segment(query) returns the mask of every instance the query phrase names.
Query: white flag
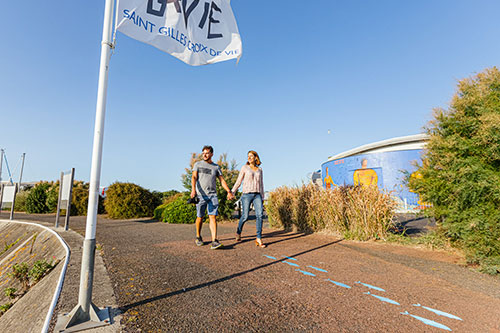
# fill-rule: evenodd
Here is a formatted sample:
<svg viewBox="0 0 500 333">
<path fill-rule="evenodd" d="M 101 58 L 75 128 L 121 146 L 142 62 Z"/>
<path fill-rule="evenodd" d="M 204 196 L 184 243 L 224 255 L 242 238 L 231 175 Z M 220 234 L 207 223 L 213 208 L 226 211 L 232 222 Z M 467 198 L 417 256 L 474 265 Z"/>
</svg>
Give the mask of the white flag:
<svg viewBox="0 0 500 333">
<path fill-rule="evenodd" d="M 188 64 L 196 66 L 213 63 L 240 57 L 242 52 L 242 45 L 236 22 L 230 4 L 230 0 L 119 0 L 116 29 L 130 37 L 151 45 L 174 56 Z"/>
</svg>

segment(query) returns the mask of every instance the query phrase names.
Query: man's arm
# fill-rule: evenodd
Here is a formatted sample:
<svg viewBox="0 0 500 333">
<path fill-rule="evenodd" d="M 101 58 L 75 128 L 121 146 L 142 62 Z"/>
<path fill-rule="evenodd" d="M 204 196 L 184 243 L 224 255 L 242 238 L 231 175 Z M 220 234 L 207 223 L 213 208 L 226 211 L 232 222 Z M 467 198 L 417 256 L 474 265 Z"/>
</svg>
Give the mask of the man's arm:
<svg viewBox="0 0 500 333">
<path fill-rule="evenodd" d="M 193 171 L 191 181 L 192 189 L 190 197 L 193 198 L 196 196 L 196 184 L 198 176 L 198 171 Z"/>
<path fill-rule="evenodd" d="M 219 179 L 222 186 L 227 192 L 228 194 L 228 199 L 230 200 L 235 198 L 235 197 L 232 193 L 227 184 L 221 175 L 219 175 L 218 178 Z"/>
</svg>

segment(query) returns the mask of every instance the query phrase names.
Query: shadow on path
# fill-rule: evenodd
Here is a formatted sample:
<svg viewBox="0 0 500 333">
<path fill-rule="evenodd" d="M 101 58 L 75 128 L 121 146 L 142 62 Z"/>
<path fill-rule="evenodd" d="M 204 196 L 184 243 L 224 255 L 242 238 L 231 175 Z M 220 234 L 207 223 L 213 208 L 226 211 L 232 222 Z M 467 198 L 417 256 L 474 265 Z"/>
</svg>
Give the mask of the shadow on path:
<svg viewBox="0 0 500 333">
<path fill-rule="evenodd" d="M 217 279 L 203 283 L 199 284 L 195 286 L 185 288 L 175 291 L 160 295 L 140 301 L 136 302 L 120 307 L 119 308 L 123 313 L 133 308 L 146 304 L 170 297 L 180 294 L 188 292 L 193 291 L 216 284 L 227 281 L 245 274 L 253 272 L 287 260 L 289 258 L 285 258 L 281 259 L 278 259 L 272 262 L 265 264 L 240 272 L 233 274 Z M 344 239 L 340 239 L 317 247 L 294 254 L 290 255 L 290 257 L 296 257 L 340 242 Z M 304 235 L 300 235 L 293 238 L 301 237 Z"/>
</svg>

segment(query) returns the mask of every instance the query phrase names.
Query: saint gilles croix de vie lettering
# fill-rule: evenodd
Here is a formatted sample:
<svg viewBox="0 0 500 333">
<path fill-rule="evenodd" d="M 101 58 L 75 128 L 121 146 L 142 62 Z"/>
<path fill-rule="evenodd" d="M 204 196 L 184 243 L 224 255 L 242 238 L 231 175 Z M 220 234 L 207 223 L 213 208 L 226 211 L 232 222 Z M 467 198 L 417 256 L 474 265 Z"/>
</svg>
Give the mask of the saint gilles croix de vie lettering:
<svg viewBox="0 0 500 333">
<path fill-rule="evenodd" d="M 177 14 L 181 16 L 186 27 L 190 19 L 198 23 L 196 28 L 204 30 L 206 26 L 206 40 L 212 40 L 218 38 L 222 38 L 224 34 L 215 32 L 217 26 L 220 22 L 220 18 L 216 16 L 222 14 L 222 10 L 213 2 L 205 2 L 202 8 L 199 0 L 195 0 L 188 5 L 186 0 L 182 1 L 178 0 L 165 0 L 158 3 L 153 3 L 153 0 L 148 0 L 147 10 L 147 14 L 157 17 L 165 17 L 167 3 L 174 3 Z M 131 21 L 137 26 L 143 28 L 146 32 L 159 34 L 173 39 L 193 52 L 204 52 L 213 56 L 217 56 L 223 52 L 215 50 L 201 43 L 191 41 L 186 34 L 173 27 L 163 26 L 157 28 L 156 24 L 145 18 L 140 16 L 136 11 L 132 11 L 128 9 L 123 9 L 123 17 Z M 228 55 L 233 54 L 237 54 L 237 50 L 224 51 Z M 196 8 L 203 9 L 195 11 Z"/>
<path fill-rule="evenodd" d="M 195 0 L 188 6 L 185 1 L 175 0 L 162 0 L 159 8 L 155 9 L 153 5 L 153 0 L 148 0 L 148 3 L 146 13 L 158 17 L 164 17 L 166 10 L 167 3 L 173 2 L 177 13 L 182 16 L 185 26 L 187 27 L 189 18 L 200 3 L 200 0 Z M 220 18 L 216 19 L 214 16 L 214 12 L 218 12 L 222 14 L 222 10 L 213 2 L 204 2 L 203 11 L 197 26 L 198 28 L 203 30 L 207 24 L 207 39 L 223 38 L 223 34 L 215 32 L 213 32 L 214 25 L 220 23 Z M 156 24 L 142 17 L 137 13 L 128 9 L 123 10 L 124 17 L 132 21 L 136 25 L 143 28 L 147 31 L 153 33 Z M 166 27 L 161 27 L 157 29 L 161 35 L 162 28 L 168 28 Z M 200 13 L 200 11 L 195 11 L 195 13 Z"/>
</svg>

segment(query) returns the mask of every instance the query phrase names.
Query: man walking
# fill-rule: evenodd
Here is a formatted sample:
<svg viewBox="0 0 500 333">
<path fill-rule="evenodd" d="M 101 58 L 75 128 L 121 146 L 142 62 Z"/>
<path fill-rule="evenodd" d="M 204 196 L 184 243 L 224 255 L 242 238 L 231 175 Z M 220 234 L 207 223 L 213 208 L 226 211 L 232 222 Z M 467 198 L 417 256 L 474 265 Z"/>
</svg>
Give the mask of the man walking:
<svg viewBox="0 0 500 333">
<path fill-rule="evenodd" d="M 192 187 L 191 198 L 198 197 L 199 201 L 196 206 L 197 211 L 196 226 L 196 238 L 195 242 L 198 247 L 204 244 L 201 236 L 202 222 L 206 210 L 208 211 L 209 223 L 212 238 L 211 249 L 221 248 L 222 244 L 217 239 L 217 230 L 216 217 L 218 214 L 218 201 L 216 189 L 216 179 L 218 178 L 223 188 L 227 191 L 229 200 L 234 199 L 234 196 L 222 176 L 222 172 L 219 166 L 212 162 L 213 150 L 212 146 L 204 146 L 202 150 L 202 156 L 203 160 L 194 163 L 191 182 Z"/>
</svg>

